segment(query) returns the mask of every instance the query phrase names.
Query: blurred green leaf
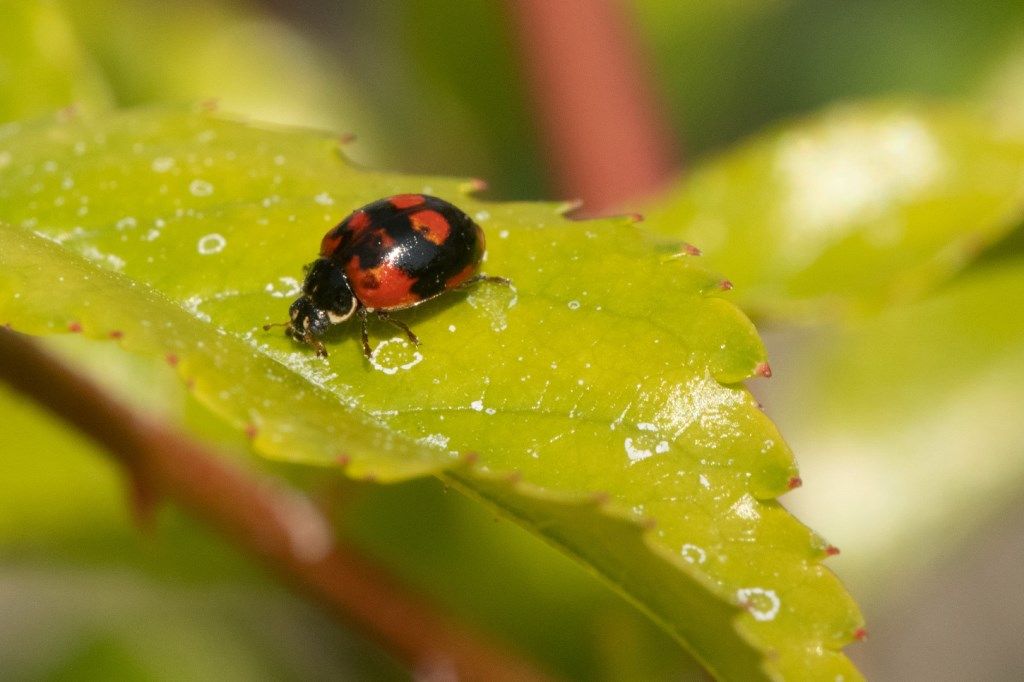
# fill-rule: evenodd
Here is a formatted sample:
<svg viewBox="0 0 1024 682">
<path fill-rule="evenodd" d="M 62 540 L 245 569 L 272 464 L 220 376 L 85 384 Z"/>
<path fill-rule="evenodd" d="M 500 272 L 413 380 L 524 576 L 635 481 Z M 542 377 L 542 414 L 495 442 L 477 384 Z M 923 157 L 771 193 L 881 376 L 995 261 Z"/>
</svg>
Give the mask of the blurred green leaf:
<svg viewBox="0 0 1024 682">
<path fill-rule="evenodd" d="M 196 585 L 160 582 L 121 567 L 110 570 L 60 567 L 43 563 L 23 563 L 16 566 L 0 565 L 0 605 L 3 609 L 4 628 L 0 629 L 0 650 L 4 655 L 4 679 L 25 680 L 154 680 L 215 680 L 402 679 L 394 664 L 334 627 L 324 616 L 271 584 L 262 583 L 255 586 L 224 584 Z"/>
<path fill-rule="evenodd" d="M 905 104 L 861 104 L 841 107 L 758 137 L 715 161 L 698 168 L 678 189 L 646 210 L 653 229 L 687 239 L 702 249 L 713 265 L 730 274 L 743 303 L 760 314 L 807 319 L 839 319 L 893 301 L 912 299 L 963 266 L 978 252 L 1012 230 L 1024 216 L 1024 142 L 1002 137 L 984 118 L 956 108 Z"/>
<path fill-rule="evenodd" d="M 0 0 L 0 123 L 42 115 L 72 105 L 83 105 L 88 108 L 103 108 L 110 98 L 104 81 L 77 39 L 72 27 L 58 4 L 50 0 Z"/>
<path fill-rule="evenodd" d="M 1021 388 L 1024 377 L 1024 315 L 1024 264 L 1018 259 L 971 273 L 917 304 L 889 310 L 861 328 L 839 332 L 790 333 L 776 339 L 777 345 L 790 351 L 778 363 L 777 381 L 763 395 L 771 413 L 776 415 L 792 442 L 809 455 L 801 461 L 807 486 L 794 496 L 794 505 L 812 515 L 833 537 L 842 538 L 844 553 L 838 560 L 839 570 L 879 600 L 898 587 L 883 577 L 890 571 L 907 581 L 938 552 L 949 552 L 978 525 L 1017 497 L 1024 474 L 1024 427 L 1019 416 Z"/>
<path fill-rule="evenodd" d="M 652 55 L 659 86 L 671 110 L 687 151 L 698 159 L 780 119 L 808 112 L 837 101 L 904 93 L 931 97 L 970 98 L 1002 52 L 1019 40 L 1024 5 L 1017 0 L 987 0 L 967 5 L 959 0 L 826 2 L 815 0 L 766 1 L 761 0 L 635 0 L 627 4 L 635 16 Z"/>
<path fill-rule="evenodd" d="M 765 359 L 754 329 L 734 306 L 715 296 L 721 281 L 688 258 L 658 251 L 637 227 L 622 219 L 571 223 L 551 205 L 484 203 L 467 194 L 466 182 L 366 172 L 342 163 L 334 140 L 311 133 L 261 130 L 208 114 L 153 111 L 0 129 L 0 149 L 11 159 L 0 172 L 0 317 L 33 334 L 81 330 L 91 337 L 116 337 L 126 349 L 169 359 L 201 402 L 240 431 L 250 431 L 256 451 L 275 459 L 346 467 L 349 475 L 389 481 L 432 473 L 512 517 L 598 571 L 725 679 L 790 673 L 857 674 L 838 650 L 861 624 L 858 611 L 831 573 L 819 565 L 828 547 L 772 500 L 787 489 L 796 472 L 789 449 L 738 382 L 750 376 Z M 367 364 L 348 328 L 330 337 L 331 357 L 324 361 L 281 335 L 259 332 L 261 322 L 281 320 L 323 233 L 349 211 L 375 198 L 401 192 L 427 192 L 454 200 L 480 222 L 491 235 L 486 269 L 513 279 L 514 288 L 486 287 L 403 313 L 425 342 L 420 349 L 371 329 L 378 350 Z"/>
<path fill-rule="evenodd" d="M 373 136 L 377 122 L 363 110 L 361 95 L 348 76 L 347 69 L 334 52 L 253 3 L 184 1 L 169 3 L 156 0 L 70 0 L 65 4 L 77 31 L 106 74 L 117 102 L 122 105 L 214 99 L 226 108 L 275 123 L 334 128 Z"/>
<path fill-rule="evenodd" d="M 201 527 L 168 509 L 159 515 L 157 529 L 143 535 L 129 521 L 126 483 L 111 461 L 89 443 L 0 385 L 0 452 L 6 453 L 0 481 L 0 604 L 0 645 L 8 674 L 20 679 L 39 677 L 18 671 L 49 669 L 68 653 L 68 665 L 108 663 L 121 669 L 138 661 L 119 659 L 126 638 L 135 652 L 150 650 L 149 635 L 165 641 L 170 633 L 137 632 L 136 620 L 154 612 L 167 613 L 160 600 L 211 599 L 211 593 L 232 593 L 209 617 L 219 622 L 229 608 L 245 613 L 257 607 L 250 600 L 266 602 L 268 589 L 253 566 Z M 308 489 L 313 500 L 332 500 L 341 533 L 398 572 L 403 580 L 488 632 L 500 633 L 556 672 L 575 679 L 685 679 L 698 674 L 696 665 L 656 626 L 574 563 L 510 522 L 498 523 L 491 513 L 429 479 L 398 486 L 345 485 L 320 470 L 274 467 L 273 471 Z M 120 351 L 115 345 L 74 335 L 54 336 L 46 338 L 47 349 L 141 409 L 186 423 L 222 451 L 235 452 L 245 445 L 229 440 L 194 402 L 167 364 Z M 294 621 L 294 629 L 307 628 L 303 641 L 324 637 L 298 606 L 276 605 L 275 623 Z M 294 641 L 282 644 L 273 655 L 281 666 L 307 655 Z M 90 584 L 80 604 L 54 589 L 71 580 Z M 116 577 L 130 583 L 128 603 L 112 609 L 104 591 L 120 591 Z M 232 665 L 221 663 L 237 678 L 249 667 Z M 65 599 L 63 609 L 52 608 L 49 599 Z M 46 646 L 29 646 L 47 631 Z M 164 625 L 170 630 L 182 624 L 174 617 Z M 17 603 L 4 597 L 17 592 Z M 205 621 L 199 628 L 219 627 Z"/>
</svg>

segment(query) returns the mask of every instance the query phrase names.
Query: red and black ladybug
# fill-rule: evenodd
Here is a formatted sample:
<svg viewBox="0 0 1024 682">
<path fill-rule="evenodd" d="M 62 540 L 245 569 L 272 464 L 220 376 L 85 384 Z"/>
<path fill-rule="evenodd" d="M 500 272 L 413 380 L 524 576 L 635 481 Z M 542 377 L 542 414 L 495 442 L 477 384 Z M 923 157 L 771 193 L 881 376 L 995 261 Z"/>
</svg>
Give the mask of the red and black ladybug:
<svg viewBox="0 0 1024 682">
<path fill-rule="evenodd" d="M 415 306 L 448 291 L 482 281 L 510 284 L 507 279 L 477 274 L 485 247 L 485 239 L 481 228 L 462 211 L 447 201 L 427 195 L 402 194 L 375 201 L 353 212 L 322 238 L 319 259 L 308 265 L 302 295 L 289 306 L 290 322 L 285 324 L 288 335 L 315 348 L 319 357 L 328 354 L 320 338 L 330 326 L 344 322 L 356 314 L 360 316 L 363 352 L 369 358 L 372 352 L 368 339 L 367 318 L 370 313 L 404 331 L 411 342 L 419 345 L 419 340 L 406 324 L 389 316 L 389 312 Z M 264 325 L 265 330 L 276 325 Z"/>
</svg>

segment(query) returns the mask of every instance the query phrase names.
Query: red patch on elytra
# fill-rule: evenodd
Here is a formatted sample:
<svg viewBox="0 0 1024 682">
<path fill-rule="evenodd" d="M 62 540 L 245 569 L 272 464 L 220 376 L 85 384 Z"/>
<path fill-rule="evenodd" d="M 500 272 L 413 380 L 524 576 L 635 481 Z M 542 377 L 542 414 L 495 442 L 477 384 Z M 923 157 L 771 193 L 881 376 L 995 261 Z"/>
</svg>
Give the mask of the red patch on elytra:
<svg viewBox="0 0 1024 682">
<path fill-rule="evenodd" d="M 365 307 L 386 309 L 406 307 L 419 301 L 420 297 L 411 291 L 411 287 L 415 284 L 415 280 L 398 267 L 386 262 L 371 270 L 360 269 L 358 258 L 354 257 L 346 268 L 346 273 L 356 296 Z"/>
<path fill-rule="evenodd" d="M 467 266 L 461 271 L 447 280 L 445 285 L 448 290 L 459 286 L 467 281 L 474 273 L 476 269 L 475 263 Z"/>
<path fill-rule="evenodd" d="M 410 208 L 424 204 L 426 201 L 422 195 L 416 194 L 401 194 L 390 197 L 388 200 L 395 209 L 403 209 Z"/>
<path fill-rule="evenodd" d="M 448 237 L 450 232 L 450 223 L 441 213 L 431 210 L 422 210 L 411 214 L 410 218 L 413 228 L 422 234 L 428 240 L 433 243 L 438 245 L 443 244 Z"/>
<path fill-rule="evenodd" d="M 323 237 L 320 248 L 320 255 L 325 258 L 330 257 L 339 247 L 342 238 L 340 233 L 332 230 Z"/>
<path fill-rule="evenodd" d="M 349 230 L 356 231 L 360 231 L 370 226 L 371 220 L 368 214 L 365 211 L 359 210 L 352 214 L 346 222 L 345 225 Z"/>
</svg>

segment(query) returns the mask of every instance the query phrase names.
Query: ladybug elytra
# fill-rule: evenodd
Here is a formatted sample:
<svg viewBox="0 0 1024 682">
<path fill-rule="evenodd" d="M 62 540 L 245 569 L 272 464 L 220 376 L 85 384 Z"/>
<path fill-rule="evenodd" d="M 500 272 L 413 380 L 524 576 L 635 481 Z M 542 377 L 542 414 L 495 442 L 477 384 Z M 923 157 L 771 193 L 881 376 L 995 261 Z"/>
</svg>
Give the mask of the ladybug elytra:
<svg viewBox="0 0 1024 682">
<path fill-rule="evenodd" d="M 320 357 L 328 355 L 321 338 L 330 326 L 342 323 L 356 315 L 360 318 L 363 353 L 369 358 L 373 352 L 368 340 L 367 319 L 370 314 L 401 329 L 412 343 L 419 345 L 419 339 L 406 324 L 389 316 L 390 312 L 415 306 L 451 290 L 460 289 L 481 281 L 509 284 L 507 279 L 479 274 L 478 269 L 486 245 L 482 229 L 462 211 L 447 201 L 422 194 L 401 194 L 378 200 L 354 211 L 322 238 L 319 259 L 308 265 L 302 293 L 290 306 L 287 335 L 314 348 Z M 265 330 L 278 325 L 264 325 Z"/>
</svg>

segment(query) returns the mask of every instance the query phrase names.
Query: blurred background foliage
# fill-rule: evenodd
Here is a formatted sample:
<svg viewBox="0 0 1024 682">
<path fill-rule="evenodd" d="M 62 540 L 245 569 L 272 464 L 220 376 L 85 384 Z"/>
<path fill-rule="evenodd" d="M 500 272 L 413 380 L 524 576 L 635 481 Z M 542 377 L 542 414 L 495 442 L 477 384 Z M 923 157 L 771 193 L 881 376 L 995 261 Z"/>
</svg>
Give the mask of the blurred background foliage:
<svg viewBox="0 0 1024 682">
<path fill-rule="evenodd" d="M 849 652 L 868 674 L 888 679 L 1014 679 L 1024 667 L 1019 645 L 1024 599 L 1014 579 L 1024 558 L 1020 517 L 1012 512 L 1024 474 L 1024 440 L 1017 417 L 1024 367 L 1020 302 L 1020 229 L 926 301 L 890 307 L 877 318 L 845 328 L 801 329 L 764 319 L 777 376 L 762 397 L 801 459 L 806 487 L 785 501 L 845 552 L 834 565 L 864 605 L 873 640 Z M 519 63 L 531 37 L 519 34 L 498 0 L 220 1 L 178 0 L 0 0 L 0 123 L 43 115 L 73 103 L 88 109 L 217 98 L 222 109 L 263 120 L 355 133 L 351 156 L 374 168 L 484 177 L 494 198 L 556 198 Z M 0 666 L 6 679 L 308 679 L 319 676 L 401 678 L 404 674 L 373 647 L 346 634 L 194 522 L 167 508 L 150 532 L 140 534 L 131 521 L 120 476 L 100 452 L 17 398 L 1 390 L 3 474 L 0 478 Z M 861 0 L 639 0 L 624 3 L 689 168 L 765 127 L 835 102 L 872 97 L 936 97 L 987 112 L 1000 130 L 1024 134 L 1024 5 L 1017 0 Z M 669 639 L 578 567 L 507 522 L 498 521 L 430 480 L 380 490 L 339 480 L 302 483 L 327 500 L 343 500 L 338 516 L 350 537 L 471 622 L 508 636 L 559 673 L 586 679 L 679 679 L 700 674 Z M 49 343 L 155 410 L 174 410 L 208 429 L 210 437 L 240 452 L 244 446 L 208 422 L 167 371 L 73 339 Z M 941 435 L 946 414 L 955 425 Z M 303 480 L 302 471 L 277 472 Z"/>
</svg>

